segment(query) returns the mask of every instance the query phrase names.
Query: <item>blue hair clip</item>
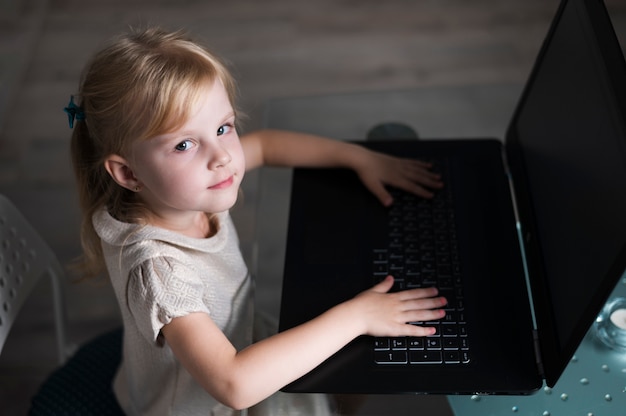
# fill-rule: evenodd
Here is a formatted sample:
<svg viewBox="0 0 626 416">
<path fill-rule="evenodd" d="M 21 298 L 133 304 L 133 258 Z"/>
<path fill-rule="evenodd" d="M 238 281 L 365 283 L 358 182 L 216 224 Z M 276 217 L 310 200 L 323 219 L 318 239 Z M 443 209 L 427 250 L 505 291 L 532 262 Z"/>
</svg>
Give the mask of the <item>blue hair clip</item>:
<svg viewBox="0 0 626 416">
<path fill-rule="evenodd" d="M 69 128 L 73 128 L 74 120 L 85 120 L 85 115 L 83 109 L 74 103 L 74 98 L 75 97 L 71 96 L 68 106 L 64 108 L 64 112 L 68 115 Z"/>
</svg>

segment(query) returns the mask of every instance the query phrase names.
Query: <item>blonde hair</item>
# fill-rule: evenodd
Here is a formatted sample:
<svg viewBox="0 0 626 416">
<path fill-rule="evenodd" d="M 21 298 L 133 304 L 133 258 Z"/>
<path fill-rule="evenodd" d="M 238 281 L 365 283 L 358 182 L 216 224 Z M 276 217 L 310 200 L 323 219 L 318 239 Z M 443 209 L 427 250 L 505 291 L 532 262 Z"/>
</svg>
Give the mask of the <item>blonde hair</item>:
<svg viewBox="0 0 626 416">
<path fill-rule="evenodd" d="M 82 277 L 98 276 L 105 268 L 101 244 L 92 223 L 93 214 L 103 208 L 120 221 L 139 223 L 145 210 L 136 194 L 118 185 L 106 171 L 103 160 L 114 153 L 127 158 L 132 141 L 143 140 L 177 129 L 186 122 L 189 109 L 216 79 L 220 80 L 227 91 L 231 104 L 235 108 L 236 89 L 234 80 L 223 63 L 205 48 L 191 40 L 184 32 L 169 32 L 156 28 L 134 30 L 115 39 L 91 59 L 82 76 L 79 91 L 76 97 L 85 117 L 75 121 L 71 144 L 71 155 L 78 188 L 79 202 L 82 210 L 81 239 L 84 254 L 77 265 Z"/>
</svg>

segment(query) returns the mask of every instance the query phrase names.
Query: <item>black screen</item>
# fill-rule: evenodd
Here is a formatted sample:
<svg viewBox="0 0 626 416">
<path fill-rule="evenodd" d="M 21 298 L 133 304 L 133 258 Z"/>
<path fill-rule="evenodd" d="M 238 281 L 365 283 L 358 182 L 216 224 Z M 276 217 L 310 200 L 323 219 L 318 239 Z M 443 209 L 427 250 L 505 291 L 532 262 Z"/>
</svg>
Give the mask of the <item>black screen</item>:
<svg viewBox="0 0 626 416">
<path fill-rule="evenodd" d="M 510 128 L 508 137 L 516 154 L 509 156 L 516 186 L 519 175 L 524 174 L 518 200 L 525 200 L 520 209 L 527 249 L 531 285 L 535 298 L 540 340 L 549 332 L 556 334 L 556 340 L 542 344 L 545 366 L 558 360 L 559 375 L 624 268 L 623 250 L 626 239 L 626 141 L 622 97 L 626 95 L 624 88 L 624 60 L 603 5 L 598 1 L 571 0 L 561 6 L 560 17 L 554 24 L 539 57 Z M 548 379 L 550 368 L 545 368 Z"/>
</svg>

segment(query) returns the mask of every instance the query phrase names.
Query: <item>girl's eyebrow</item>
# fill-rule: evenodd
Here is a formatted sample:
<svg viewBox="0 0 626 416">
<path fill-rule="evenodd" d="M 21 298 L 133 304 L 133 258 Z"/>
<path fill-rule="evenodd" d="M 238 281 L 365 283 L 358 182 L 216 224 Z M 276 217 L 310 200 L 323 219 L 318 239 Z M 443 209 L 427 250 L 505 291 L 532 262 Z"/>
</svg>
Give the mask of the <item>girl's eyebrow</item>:
<svg viewBox="0 0 626 416">
<path fill-rule="evenodd" d="M 229 112 L 226 116 L 222 118 L 223 122 L 230 119 L 235 117 L 235 115 L 234 111 L 230 111 L 232 112 Z"/>
<path fill-rule="evenodd" d="M 159 141 L 159 142 L 177 139 L 194 134 L 193 130 L 176 130 L 174 131 L 156 135 L 151 138 L 151 140 Z M 235 112 L 231 110 L 231 111 L 226 114 L 221 118 L 220 125 L 230 119 L 235 118 Z"/>
<path fill-rule="evenodd" d="M 151 138 L 151 140 L 159 142 L 164 142 L 177 139 L 183 137 L 187 136 L 191 134 L 191 132 L 186 130 L 184 131 L 180 130 L 182 131 L 175 131 L 157 135 Z"/>
</svg>

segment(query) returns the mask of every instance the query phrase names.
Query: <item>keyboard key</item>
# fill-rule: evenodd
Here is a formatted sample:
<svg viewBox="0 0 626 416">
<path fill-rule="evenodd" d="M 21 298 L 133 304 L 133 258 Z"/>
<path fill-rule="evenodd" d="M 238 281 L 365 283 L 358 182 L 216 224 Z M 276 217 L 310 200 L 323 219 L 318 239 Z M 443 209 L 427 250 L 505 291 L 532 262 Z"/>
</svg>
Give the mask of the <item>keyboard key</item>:
<svg viewBox="0 0 626 416">
<path fill-rule="evenodd" d="M 460 347 L 460 339 L 458 338 L 444 338 L 443 343 L 443 348 L 446 350 L 458 350 Z"/>
<path fill-rule="evenodd" d="M 396 350 L 405 350 L 407 347 L 407 339 L 405 338 L 392 338 L 390 341 L 390 345 L 391 349 Z"/>
<path fill-rule="evenodd" d="M 408 348 L 412 350 L 423 350 L 425 346 L 425 342 L 424 338 L 409 337 L 408 340 L 407 345 L 408 343 Z"/>
<path fill-rule="evenodd" d="M 381 364 L 407 364 L 407 351 L 385 351 L 387 352 L 379 351 L 375 351 L 375 362 Z"/>
<path fill-rule="evenodd" d="M 466 350 L 469 349 L 469 343 L 467 337 L 462 337 L 464 338 L 459 338 L 459 343 L 460 347 L 462 350 Z"/>
<path fill-rule="evenodd" d="M 375 338 L 374 341 L 374 349 L 377 350 L 389 350 L 390 346 L 389 338 Z"/>
<path fill-rule="evenodd" d="M 409 351 L 409 358 L 411 364 L 438 364 L 443 362 L 442 355 L 441 351 Z"/>
<path fill-rule="evenodd" d="M 459 335 L 458 330 L 458 326 L 454 324 L 444 323 L 441 327 L 441 335 L 444 337 L 455 337 Z"/>
<path fill-rule="evenodd" d="M 444 360 L 446 363 L 457 364 L 455 363 L 460 363 L 460 355 L 459 351 L 444 351 L 443 356 L 444 356 Z"/>
<path fill-rule="evenodd" d="M 426 338 L 426 348 L 430 350 L 440 350 L 442 347 L 442 342 L 441 338 Z"/>
<path fill-rule="evenodd" d="M 459 334 L 461 337 L 465 337 L 468 335 L 467 330 L 467 329 L 466 325 L 462 324 L 461 324 L 459 325 L 458 326 L 458 330 Z"/>
</svg>

